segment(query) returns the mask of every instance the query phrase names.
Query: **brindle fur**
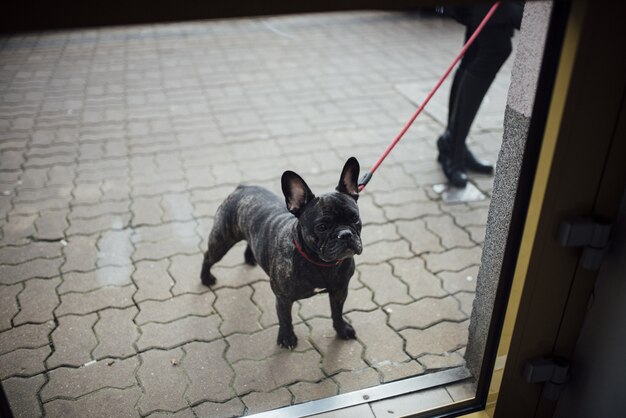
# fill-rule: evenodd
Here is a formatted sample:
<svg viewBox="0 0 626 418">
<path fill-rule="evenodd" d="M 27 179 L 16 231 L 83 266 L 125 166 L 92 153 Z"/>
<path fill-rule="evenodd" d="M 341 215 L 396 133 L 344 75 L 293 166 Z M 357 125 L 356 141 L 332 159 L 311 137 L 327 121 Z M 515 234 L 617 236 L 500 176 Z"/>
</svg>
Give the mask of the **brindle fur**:
<svg viewBox="0 0 626 418">
<path fill-rule="evenodd" d="M 298 344 L 293 330 L 291 313 L 293 303 L 297 300 L 307 298 L 323 291 L 329 294 L 333 325 L 339 337 L 343 339 L 357 338 L 354 329 L 343 319 L 342 310 L 348 291 L 348 283 L 355 270 L 353 255 L 363 251 L 360 237 L 361 225 L 356 202 L 358 195 L 357 183 L 359 167 L 357 160 L 352 158 L 346 162 L 337 190 L 315 197 L 301 178 L 293 172 L 284 172 L 282 180 L 285 201 L 263 187 L 239 185 L 218 208 L 208 242 L 208 249 L 204 257 L 201 276 L 203 285 L 212 286 L 216 280 L 209 270 L 238 242 L 244 240 L 248 243 L 244 255 L 246 263 L 253 265 L 257 263 L 269 275 L 271 287 L 276 297 L 276 306 L 279 323 L 279 333 L 277 342 L 280 346 L 292 349 Z M 341 264 L 334 266 L 320 266 L 307 261 L 297 250 L 293 240 L 298 241 L 308 255 L 319 263 L 329 263 L 341 258 Z M 328 225 L 327 230 L 320 231 L 321 220 Z"/>
</svg>

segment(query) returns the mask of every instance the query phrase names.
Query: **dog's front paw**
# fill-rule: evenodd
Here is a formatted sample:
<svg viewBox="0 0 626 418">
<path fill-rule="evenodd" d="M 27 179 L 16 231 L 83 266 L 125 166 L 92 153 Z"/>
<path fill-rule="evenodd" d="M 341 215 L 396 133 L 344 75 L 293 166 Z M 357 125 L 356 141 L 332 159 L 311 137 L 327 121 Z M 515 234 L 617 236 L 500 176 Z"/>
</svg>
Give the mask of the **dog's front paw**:
<svg viewBox="0 0 626 418">
<path fill-rule="evenodd" d="M 350 324 L 345 321 L 341 322 L 343 323 L 335 323 L 334 326 L 338 336 L 342 339 L 346 340 L 351 339 L 356 339 L 356 333 L 354 329 Z"/>
<path fill-rule="evenodd" d="M 277 343 L 280 347 L 285 348 L 292 350 L 297 346 L 297 342 L 298 340 L 296 336 L 293 332 L 288 333 L 286 332 L 279 332 Z"/>
</svg>

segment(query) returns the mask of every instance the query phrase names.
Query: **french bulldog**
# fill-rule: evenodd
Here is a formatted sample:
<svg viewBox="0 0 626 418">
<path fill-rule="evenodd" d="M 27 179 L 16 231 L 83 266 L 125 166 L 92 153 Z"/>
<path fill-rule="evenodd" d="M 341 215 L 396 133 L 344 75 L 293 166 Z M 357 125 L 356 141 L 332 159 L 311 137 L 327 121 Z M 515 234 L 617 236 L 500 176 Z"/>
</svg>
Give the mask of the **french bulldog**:
<svg viewBox="0 0 626 418">
<path fill-rule="evenodd" d="M 259 264 L 269 277 L 271 287 L 276 297 L 276 307 L 279 326 L 277 344 L 284 348 L 293 349 L 298 344 L 292 323 L 292 306 L 295 301 L 321 293 L 328 293 L 333 324 L 338 336 L 343 339 L 356 339 L 355 329 L 343 319 L 343 306 L 348 293 L 348 284 L 355 270 L 355 264 L 353 256 L 362 252 L 361 231 L 362 227 L 357 204 L 359 188 L 358 179 L 360 167 L 356 158 L 351 157 L 346 162 L 335 190 L 316 197 L 302 178 L 293 171 L 285 171 L 282 176 L 281 183 L 285 201 L 263 187 L 239 185 L 222 203 L 217 211 L 208 241 L 208 249 L 204 256 L 201 277 L 203 285 L 211 286 L 217 281 L 210 270 L 238 241 L 247 240 L 247 246 L 244 253 L 244 261 L 250 265 Z"/>
</svg>

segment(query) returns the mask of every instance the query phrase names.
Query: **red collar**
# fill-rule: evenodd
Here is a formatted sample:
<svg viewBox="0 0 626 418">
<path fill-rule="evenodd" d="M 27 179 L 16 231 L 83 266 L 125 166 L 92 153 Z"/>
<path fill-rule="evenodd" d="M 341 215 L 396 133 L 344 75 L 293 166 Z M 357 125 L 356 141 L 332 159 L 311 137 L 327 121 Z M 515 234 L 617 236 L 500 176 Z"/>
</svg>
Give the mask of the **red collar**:
<svg viewBox="0 0 626 418">
<path fill-rule="evenodd" d="M 344 260 L 338 260 L 333 263 L 320 263 L 315 261 L 308 256 L 304 251 L 299 244 L 295 238 L 293 241 L 298 251 L 302 257 L 311 263 L 317 266 L 322 267 L 332 267 L 340 265 L 343 261 Z"/>
</svg>

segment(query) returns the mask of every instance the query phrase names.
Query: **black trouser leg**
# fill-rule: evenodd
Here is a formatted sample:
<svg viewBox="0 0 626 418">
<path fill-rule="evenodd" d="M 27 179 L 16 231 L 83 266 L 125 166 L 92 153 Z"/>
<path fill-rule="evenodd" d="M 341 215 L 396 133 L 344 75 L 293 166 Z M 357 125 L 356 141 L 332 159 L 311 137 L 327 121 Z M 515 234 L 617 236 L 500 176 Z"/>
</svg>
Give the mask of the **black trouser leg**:
<svg viewBox="0 0 626 418">
<path fill-rule="evenodd" d="M 494 25 L 486 27 L 466 53 L 455 75 L 451 89 L 448 119 L 448 127 L 437 143 L 440 152 L 439 161 L 450 183 L 457 187 L 465 187 L 467 180 L 466 169 L 483 173 L 490 174 L 493 170 L 491 164 L 476 158 L 467 148 L 465 144 L 467 136 L 481 103 L 495 76 L 511 52 L 510 30 L 507 26 Z M 473 28 L 467 28 L 466 39 L 472 34 Z"/>
</svg>

